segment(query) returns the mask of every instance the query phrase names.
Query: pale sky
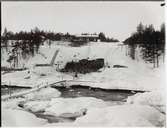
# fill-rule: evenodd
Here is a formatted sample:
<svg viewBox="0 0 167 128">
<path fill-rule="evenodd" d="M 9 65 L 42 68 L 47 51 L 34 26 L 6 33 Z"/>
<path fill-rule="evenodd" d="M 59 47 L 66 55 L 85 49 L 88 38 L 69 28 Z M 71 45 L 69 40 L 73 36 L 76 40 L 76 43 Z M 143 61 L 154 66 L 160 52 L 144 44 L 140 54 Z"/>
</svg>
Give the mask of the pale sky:
<svg viewBox="0 0 167 128">
<path fill-rule="evenodd" d="M 60 2 L 62 1 L 56 2 L 48 2 L 2 2 L 2 32 L 4 29 L 4 27 L 14 32 L 23 30 L 30 31 L 31 28 L 37 27 L 44 30 L 57 32 L 61 32 L 65 33 L 68 32 L 72 34 L 79 34 L 83 32 L 95 33 L 104 32 L 107 36 L 116 38 L 122 41 L 123 40 L 130 36 L 130 34 L 136 30 L 136 26 L 141 22 L 144 24 L 154 24 L 155 29 L 159 29 L 161 24 L 165 21 L 165 11 L 164 13 L 165 8 L 160 6 L 161 2 L 85 2 Z"/>
</svg>

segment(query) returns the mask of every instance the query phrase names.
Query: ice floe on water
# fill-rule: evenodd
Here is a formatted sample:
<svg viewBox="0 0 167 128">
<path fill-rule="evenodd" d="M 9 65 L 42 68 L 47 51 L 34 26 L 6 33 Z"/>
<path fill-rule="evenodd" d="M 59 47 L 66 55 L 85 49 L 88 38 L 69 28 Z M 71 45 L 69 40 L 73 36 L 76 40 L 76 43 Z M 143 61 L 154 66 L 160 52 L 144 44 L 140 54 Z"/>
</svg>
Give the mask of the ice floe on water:
<svg viewBox="0 0 167 128">
<path fill-rule="evenodd" d="M 84 112 L 85 110 L 85 112 L 90 108 L 94 108 L 98 107 L 102 108 L 106 106 L 106 104 L 103 100 L 94 98 L 92 97 L 80 97 L 78 98 L 58 98 L 52 99 L 50 103 L 49 102 L 50 107 L 47 107 L 45 111 L 45 113 L 50 114 L 61 115 L 59 114 L 67 113 Z"/>
<path fill-rule="evenodd" d="M 61 94 L 61 92 L 56 89 L 48 87 L 47 88 L 43 88 L 33 93 L 28 94 L 24 96 L 27 100 L 50 100 L 48 99 L 59 97 Z"/>
<path fill-rule="evenodd" d="M 62 97 L 54 98 L 50 99 L 52 100 L 24 101 L 24 102 L 23 107 L 25 111 L 38 112 L 43 112 L 44 115 L 51 115 L 56 117 L 69 118 L 77 118 L 72 122 L 66 122 L 49 123 L 45 120 L 40 120 L 33 115 L 29 114 L 27 116 L 27 112 L 22 112 L 23 110 L 17 106 L 20 103 L 15 100 L 2 105 L 3 109 L 2 118 L 2 126 L 9 126 L 10 124 L 16 126 L 30 126 L 25 124 L 29 121 L 29 117 L 33 118 L 32 126 L 42 126 L 40 125 L 47 126 L 124 126 L 133 126 L 137 127 L 142 126 L 165 126 L 165 114 L 163 109 L 156 109 L 159 107 L 165 107 L 163 95 L 160 95 L 161 93 L 157 91 L 154 92 L 150 92 L 140 93 L 135 95 L 128 98 L 126 103 L 119 105 L 113 105 L 100 99 L 95 98 L 91 97 L 67 98 L 60 98 Z M 17 110 L 20 115 L 21 120 L 18 119 L 18 124 L 13 124 L 12 119 L 17 118 L 15 117 L 7 118 L 12 114 L 12 116 L 17 116 L 16 112 Z M 20 101 L 23 101 L 21 98 Z M 21 123 L 25 121 L 25 123 Z"/>
</svg>

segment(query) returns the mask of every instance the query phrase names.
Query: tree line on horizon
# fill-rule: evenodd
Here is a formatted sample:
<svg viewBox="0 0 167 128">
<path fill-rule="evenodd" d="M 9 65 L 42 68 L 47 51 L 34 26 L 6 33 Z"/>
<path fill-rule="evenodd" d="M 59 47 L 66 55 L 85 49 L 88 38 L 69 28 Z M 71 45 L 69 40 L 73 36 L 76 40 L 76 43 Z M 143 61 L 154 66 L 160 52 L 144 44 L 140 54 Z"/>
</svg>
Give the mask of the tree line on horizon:
<svg viewBox="0 0 167 128">
<path fill-rule="evenodd" d="M 141 48 L 142 58 L 147 62 L 153 63 L 153 67 L 159 67 L 159 59 L 162 54 L 164 60 L 165 50 L 165 24 L 163 23 L 160 28 L 160 30 L 155 30 L 153 25 L 152 24 L 148 25 L 144 25 L 140 22 L 137 28 L 136 32 L 132 33 L 130 37 L 123 41 L 124 44 L 128 45 L 130 50 L 130 54 L 129 54 L 132 59 L 136 59 L 135 56 L 135 51 L 137 47 L 139 47 Z"/>
<path fill-rule="evenodd" d="M 35 49 L 38 53 L 39 46 L 43 44 L 44 41 L 49 40 L 49 46 L 52 40 L 53 41 L 63 41 L 65 40 L 71 42 L 71 40 L 75 38 L 75 35 L 69 34 L 68 32 L 64 34 L 65 33 L 56 33 L 54 32 L 41 30 L 37 27 L 35 27 L 35 28 L 28 32 L 24 31 L 16 32 L 8 31 L 6 27 L 1 37 L 1 46 L 3 46 L 7 48 L 9 44 L 8 43 L 9 40 L 15 40 L 15 44 L 14 47 L 19 47 L 24 51 L 29 51 L 33 54 L 32 55 L 34 54 L 34 50 L 32 49 L 36 48 Z M 102 32 L 101 32 L 98 34 L 95 33 L 91 35 L 94 35 L 94 34 L 98 35 L 98 39 L 102 42 L 119 42 L 119 40 L 117 39 L 106 37 L 104 33 Z M 82 35 L 90 35 L 89 33 L 82 33 Z"/>
<path fill-rule="evenodd" d="M 15 33 L 11 31 L 8 31 L 7 28 L 5 28 L 3 33 L 1 37 L 1 39 L 2 41 L 7 40 L 34 40 L 36 38 L 42 38 L 39 40 L 43 40 L 43 41 L 48 39 L 54 41 L 61 41 L 63 36 L 63 38 L 71 39 L 69 38 L 74 38 L 75 35 L 73 35 L 67 32 L 68 33 L 63 33 L 57 32 L 59 33 L 54 32 L 41 30 L 37 27 L 35 27 L 35 28 L 29 31 L 30 32 L 25 31 L 15 32 Z M 102 42 L 119 42 L 119 40 L 117 39 L 106 37 L 106 35 L 102 32 L 98 33 L 100 34 L 93 33 L 97 35 L 98 35 L 99 40 Z M 82 35 L 89 35 L 89 33 L 82 33 Z"/>
<path fill-rule="evenodd" d="M 29 54 L 30 52 L 33 56 L 34 54 L 34 50 L 38 52 L 39 47 L 43 44 L 44 41 L 49 40 L 49 45 L 51 45 L 51 41 L 63 41 L 65 40 L 71 42 L 71 40 L 75 38 L 75 35 L 69 34 L 68 32 L 66 33 L 56 33 L 54 32 L 41 30 L 37 27 L 35 27 L 35 28 L 29 31 L 30 32 L 24 31 L 16 32 L 8 31 L 6 27 L 1 37 L 1 46 L 3 46 L 7 48 L 9 44 L 8 40 L 15 40 L 15 46 L 14 44 L 15 49 L 20 48 L 21 48 L 23 52 Z M 104 33 L 102 32 L 98 33 L 100 34 L 93 33 L 97 35 L 98 35 L 98 39 L 102 42 L 119 42 L 119 40 L 117 39 L 106 37 Z M 89 33 L 81 33 L 84 35 L 89 35 Z"/>
<path fill-rule="evenodd" d="M 22 53 L 21 54 L 22 58 L 25 59 L 31 55 L 32 56 L 33 56 L 39 51 L 39 47 L 47 40 L 50 40 L 46 42 L 49 42 L 48 45 L 51 45 L 51 41 L 63 41 L 64 39 L 68 41 L 71 41 L 71 39 L 75 38 L 75 35 L 72 35 L 68 33 L 56 33 L 54 32 L 41 30 L 37 27 L 35 27 L 35 28 L 28 32 L 24 31 L 16 32 L 8 31 L 7 28 L 5 28 L 3 33 L 1 36 L 1 48 L 2 46 L 6 48 L 6 51 L 9 51 L 9 57 L 7 61 L 12 64 L 13 62 L 14 64 L 14 68 L 18 60 L 18 54 Z M 98 39 L 102 42 L 118 42 L 118 40 L 113 38 L 106 37 L 104 33 L 102 32 L 101 31 L 98 35 Z M 8 50 L 9 46 L 9 40 L 14 40 L 14 44 L 12 46 L 12 50 L 10 51 Z M 81 33 L 84 35 L 89 35 L 89 33 Z M 94 33 L 95 34 L 97 35 L 98 34 Z"/>
</svg>

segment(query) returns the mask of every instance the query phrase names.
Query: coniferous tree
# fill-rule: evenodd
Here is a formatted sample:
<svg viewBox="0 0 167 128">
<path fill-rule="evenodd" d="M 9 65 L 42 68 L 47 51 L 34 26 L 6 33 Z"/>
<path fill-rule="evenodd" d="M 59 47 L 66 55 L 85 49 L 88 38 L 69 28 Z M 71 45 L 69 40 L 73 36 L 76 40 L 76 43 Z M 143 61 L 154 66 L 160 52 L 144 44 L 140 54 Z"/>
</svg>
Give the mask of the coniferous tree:
<svg viewBox="0 0 167 128">
<path fill-rule="evenodd" d="M 100 32 L 99 34 L 99 38 L 101 42 L 107 41 L 106 40 L 106 38 L 104 33 Z"/>
<path fill-rule="evenodd" d="M 128 45 L 130 48 L 130 55 L 132 59 L 135 59 L 135 52 L 136 46 L 138 46 L 142 48 L 142 56 L 144 60 L 149 62 L 153 63 L 153 67 L 158 67 L 159 65 L 159 56 L 163 54 L 164 56 L 165 40 L 165 25 L 163 24 L 162 23 L 160 31 L 156 31 L 154 28 L 154 26 L 152 24 L 147 26 L 144 26 L 141 22 L 137 27 L 137 31 L 134 33 L 128 38 L 123 42 Z"/>
</svg>

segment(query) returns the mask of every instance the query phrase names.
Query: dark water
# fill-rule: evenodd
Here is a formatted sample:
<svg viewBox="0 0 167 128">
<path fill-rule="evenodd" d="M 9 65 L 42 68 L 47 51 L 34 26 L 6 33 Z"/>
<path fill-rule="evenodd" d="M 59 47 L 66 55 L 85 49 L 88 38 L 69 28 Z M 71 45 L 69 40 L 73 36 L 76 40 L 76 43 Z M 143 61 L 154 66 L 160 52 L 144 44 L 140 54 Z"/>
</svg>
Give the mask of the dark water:
<svg viewBox="0 0 167 128">
<path fill-rule="evenodd" d="M 121 104 L 125 102 L 128 96 L 134 95 L 135 93 L 129 90 L 114 90 L 108 89 L 92 88 L 88 86 L 74 85 L 69 87 L 64 87 L 52 86 L 52 88 L 54 88 L 60 91 L 61 93 L 61 97 L 66 98 L 86 97 L 93 97 L 104 100 L 104 101 L 115 102 L 121 103 Z M 35 116 L 39 118 L 45 119 L 49 122 L 48 123 L 68 122 L 73 122 L 78 116 L 74 117 L 76 116 L 72 113 L 68 113 L 65 115 L 69 115 L 67 117 L 63 117 L 59 116 L 47 115 L 43 113 L 45 112 L 33 112 L 29 110 L 25 110 L 27 111 L 34 114 Z M 9 88 L 2 86 L 1 89 L 1 95 L 9 94 L 9 91 L 12 95 L 12 93 L 21 91 L 26 90 L 31 88 L 25 87 L 16 87 L 18 86 L 8 87 Z M 24 108 L 24 103 L 19 103 L 18 106 Z"/>
<path fill-rule="evenodd" d="M 75 86 L 65 87 L 60 87 L 56 86 L 52 87 L 55 88 L 61 92 L 61 97 L 66 98 L 86 97 L 93 97 L 104 100 L 105 101 L 115 103 L 121 105 L 122 103 L 123 105 L 126 100 L 128 96 L 136 94 L 133 91 L 133 93 L 129 90 L 112 90 L 96 88 L 92 88 L 88 86 L 74 85 Z M 65 117 L 49 115 L 45 115 L 44 112 L 31 112 L 39 118 L 45 119 L 50 123 L 67 122 L 71 122 L 75 121 L 77 117 L 75 117 L 73 113 L 70 113 L 68 114 L 72 116 Z"/>
<path fill-rule="evenodd" d="M 54 88 L 60 91 L 61 93 L 61 97 L 68 98 L 85 97 L 93 97 L 104 100 L 105 101 L 125 101 L 127 97 L 133 95 L 138 92 L 133 92 L 129 90 L 117 90 L 109 89 L 93 88 L 88 86 L 74 85 L 73 86 L 67 87 L 56 86 L 52 86 L 52 88 Z M 11 86 L 2 86 L 1 84 L 1 95 L 7 95 L 18 92 L 26 90 L 31 89 L 31 87 L 27 87 Z"/>
<path fill-rule="evenodd" d="M 71 122 L 75 121 L 77 117 L 69 118 L 68 116 L 68 118 L 57 116 L 50 115 L 48 114 L 44 114 L 41 112 L 32 112 L 35 116 L 39 118 L 45 119 L 49 122 L 47 123 L 53 123 L 66 122 Z"/>
<path fill-rule="evenodd" d="M 1 95 L 8 95 L 22 91 L 24 91 L 32 88 L 30 87 L 26 87 L 12 86 L 7 86 L 1 85 Z"/>
<path fill-rule="evenodd" d="M 93 97 L 104 100 L 105 101 L 125 101 L 127 97 L 135 94 L 133 91 L 133 93 L 129 90 L 118 90 L 104 89 L 96 88 L 92 88 L 88 86 L 74 85 L 75 86 L 71 86 L 67 88 L 68 87 L 54 87 L 56 86 L 52 87 L 55 88 L 61 92 L 61 97 L 68 98 L 85 97 Z"/>
</svg>

